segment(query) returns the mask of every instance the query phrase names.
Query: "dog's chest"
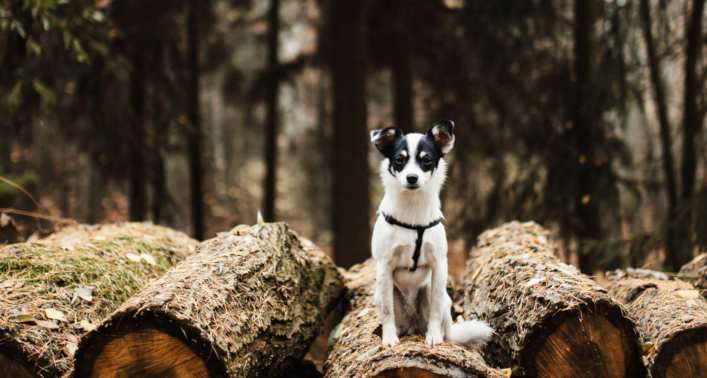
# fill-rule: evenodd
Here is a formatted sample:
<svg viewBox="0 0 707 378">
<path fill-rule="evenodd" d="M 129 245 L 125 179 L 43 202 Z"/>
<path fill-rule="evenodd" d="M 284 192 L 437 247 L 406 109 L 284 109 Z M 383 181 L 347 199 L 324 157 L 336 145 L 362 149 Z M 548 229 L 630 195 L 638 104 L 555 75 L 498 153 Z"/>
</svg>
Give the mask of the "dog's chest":
<svg viewBox="0 0 707 378">
<path fill-rule="evenodd" d="M 374 238 L 385 245 L 385 253 L 391 261 L 391 265 L 397 268 L 412 268 L 416 245 L 420 248 L 417 266 L 419 267 L 429 265 L 429 253 L 439 249 L 437 245 L 440 243 L 440 233 L 441 225 L 429 228 L 420 235 L 417 231 L 403 228 L 382 222 L 376 226 Z M 419 241 L 417 237 L 422 237 Z"/>
</svg>

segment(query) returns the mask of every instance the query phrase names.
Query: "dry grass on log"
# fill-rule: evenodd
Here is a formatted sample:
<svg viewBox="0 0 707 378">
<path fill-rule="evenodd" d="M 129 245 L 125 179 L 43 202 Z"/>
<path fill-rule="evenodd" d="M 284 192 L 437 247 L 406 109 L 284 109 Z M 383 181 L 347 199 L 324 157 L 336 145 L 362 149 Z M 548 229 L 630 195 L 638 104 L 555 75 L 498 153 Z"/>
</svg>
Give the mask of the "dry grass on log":
<svg viewBox="0 0 707 378">
<path fill-rule="evenodd" d="M 514 375 L 553 377 L 634 377 L 645 375 L 635 325 L 624 316 L 623 309 L 609 297 L 606 290 L 572 266 L 561 262 L 555 256 L 555 246 L 549 241 L 549 232 L 534 223 L 511 222 L 483 233 L 470 256 L 465 277 L 465 294 L 464 311 L 470 317 L 488 320 L 497 333 L 485 350 L 487 357 L 500 366 L 514 366 Z"/>
<path fill-rule="evenodd" d="M 342 291 L 341 278 L 331 259 L 310 242 L 299 237 L 283 223 L 268 223 L 251 226 L 241 226 L 200 244 L 196 253 L 147 286 L 125 303 L 95 330 L 84 337 L 76 354 L 76 377 L 124 376 L 174 376 L 207 377 L 284 376 L 286 370 L 301 360 L 318 331 L 327 313 L 337 302 Z"/>
<path fill-rule="evenodd" d="M 607 275 L 609 292 L 612 296 L 625 305 L 629 315 L 636 320 L 641 341 L 645 352 L 644 358 L 653 378 L 666 377 L 697 377 L 701 374 L 707 374 L 707 302 L 693 286 L 680 280 L 670 280 L 660 271 L 648 276 L 645 271 L 614 271 Z"/>
<path fill-rule="evenodd" d="M 423 336 L 403 336 L 400 343 L 392 348 L 383 346 L 378 316 L 372 293 L 375 276 L 375 267 L 371 260 L 367 262 L 353 267 L 344 274 L 347 296 L 350 301 L 350 310 L 336 329 L 333 338 L 335 342 L 325 366 L 325 376 L 330 377 L 498 377 L 506 377 L 504 373 L 487 365 L 478 350 L 446 342 L 431 348 L 426 344 Z"/>
<path fill-rule="evenodd" d="M 133 223 L 111 225 L 89 226 L 71 226 L 45 239 L 33 242 L 8 245 L 0 249 L 0 360 L 14 361 L 40 376 L 59 376 L 68 372 L 72 365 L 73 354 L 82 335 L 106 316 L 151 279 L 158 277 L 170 267 L 194 251 L 197 242 L 180 232 L 153 225 Z"/>
</svg>

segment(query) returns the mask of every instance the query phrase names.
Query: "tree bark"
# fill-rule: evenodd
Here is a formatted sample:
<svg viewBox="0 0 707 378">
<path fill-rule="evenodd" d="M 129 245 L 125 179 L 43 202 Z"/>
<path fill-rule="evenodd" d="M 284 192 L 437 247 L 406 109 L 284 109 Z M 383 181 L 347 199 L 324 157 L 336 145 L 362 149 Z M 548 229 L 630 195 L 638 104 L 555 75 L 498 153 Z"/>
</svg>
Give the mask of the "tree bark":
<svg viewBox="0 0 707 378">
<path fill-rule="evenodd" d="M 146 177 L 146 135 L 145 128 L 146 118 L 145 114 L 146 100 L 146 81 L 144 69 L 144 61 L 142 53 L 138 51 L 132 54 L 131 91 L 131 99 L 133 115 L 133 121 L 131 127 L 130 139 L 129 176 L 129 219 L 133 221 L 144 221 L 147 208 Z"/>
<path fill-rule="evenodd" d="M 601 126 L 598 121 L 598 106 L 593 73 L 592 75 L 593 40 L 595 17 L 593 13 L 594 2 L 582 0 L 575 0 L 574 15 L 574 47 L 575 91 L 572 135 L 574 147 L 577 154 L 575 163 L 577 168 L 578 179 L 573 196 L 573 202 L 578 222 L 575 232 L 579 240 L 578 257 L 579 268 L 582 272 L 591 273 L 597 268 L 598 257 L 587 244 L 601 239 L 602 233 L 599 206 L 601 202 L 598 195 L 599 183 L 599 168 L 594 164 L 595 158 L 595 144 L 601 141 Z"/>
<path fill-rule="evenodd" d="M 199 7 L 202 1 L 198 0 L 191 0 L 188 17 L 188 55 L 189 77 L 189 113 L 190 129 L 188 141 L 191 199 L 191 209 L 193 232 L 195 238 L 199 240 L 204 238 L 204 175 L 202 161 L 202 141 L 203 137 L 200 112 L 199 59 L 200 46 L 198 23 Z"/>
<path fill-rule="evenodd" d="M 660 64 L 655 47 L 655 42 L 652 31 L 652 20 L 649 0 L 641 0 L 640 7 L 642 29 L 648 57 L 651 84 L 659 122 L 661 143 L 663 159 L 663 169 L 665 178 L 668 207 L 668 215 L 666 221 L 666 265 L 671 265 L 675 271 L 684 263 L 683 259 L 679 256 L 678 243 L 675 232 L 678 202 L 676 177 L 673 157 L 671 129 L 668 116 L 665 88 L 662 78 Z"/>
<path fill-rule="evenodd" d="M 332 218 L 334 239 L 333 244 L 335 257 L 338 264 L 347 267 L 362 261 L 369 256 L 370 218 L 370 208 L 368 150 L 369 142 L 367 128 L 365 36 L 364 17 L 367 1 L 337 0 L 330 3 L 329 27 L 331 38 L 331 70 L 334 99 L 334 126 L 332 142 Z"/>
<path fill-rule="evenodd" d="M 265 156 L 266 168 L 264 187 L 264 198 L 263 215 L 266 221 L 274 221 L 276 216 L 276 193 L 278 158 L 278 150 L 277 146 L 279 119 L 278 115 L 279 95 L 279 79 L 275 73 L 278 67 L 279 61 L 279 35 L 280 25 L 279 18 L 280 0 L 270 0 L 271 4 L 268 13 L 268 33 L 267 37 L 268 55 L 268 66 L 269 78 L 267 82 L 266 107 Z"/>
<path fill-rule="evenodd" d="M 383 347 L 380 335 L 380 326 L 373 298 L 373 284 L 375 280 L 375 265 L 369 259 L 366 263 L 354 266 L 344 276 L 350 302 L 350 310 L 339 325 L 335 335 L 335 343 L 325 364 L 325 377 L 500 377 L 505 376 L 502 372 L 488 366 L 478 350 L 446 342 L 431 348 L 426 343 L 423 336 L 407 336 L 402 338 L 400 344 L 392 348 Z"/>
<path fill-rule="evenodd" d="M 702 31 L 702 24 L 704 16 L 705 0 L 693 0 L 691 16 L 686 26 L 687 43 L 686 47 L 683 116 L 682 192 L 680 213 L 678 217 L 679 222 L 677 227 L 680 252 L 673 264 L 674 270 L 688 262 L 692 255 L 693 220 L 694 210 L 693 198 L 696 178 L 698 157 L 696 152 L 699 132 L 702 128 L 703 118 L 698 104 L 700 91 L 705 91 L 705 87 L 699 88 L 699 76 L 697 72 L 698 62 L 703 48 Z"/>
<path fill-rule="evenodd" d="M 465 291 L 464 310 L 468 317 L 487 320 L 497 333 L 486 348 L 486 356 L 498 366 L 515 366 L 514 375 L 550 377 L 637 377 L 645 374 L 641 359 L 641 352 L 634 324 L 624 316 L 621 307 L 614 302 L 603 288 L 572 266 L 562 263 L 555 256 L 555 247 L 548 239 L 549 233 L 535 223 L 511 222 L 483 233 L 471 254 L 465 275 Z"/>
<path fill-rule="evenodd" d="M 0 366 L 19 366 L 32 376 L 55 377 L 67 374 L 73 366 L 73 355 L 81 335 L 116 308 L 150 280 L 156 278 L 177 262 L 193 252 L 196 247 L 196 241 L 179 232 L 157 226 L 135 223 L 95 226 L 72 226 L 40 241 L 10 245 L 0 249 L 0 343 Z"/>
<path fill-rule="evenodd" d="M 399 127 L 406 132 L 412 132 L 415 126 L 414 119 L 414 101 L 412 59 L 410 45 L 408 38 L 409 32 L 406 17 L 410 4 L 402 0 L 392 0 L 393 29 L 394 43 L 392 47 L 392 73 L 393 91 L 392 95 L 394 104 L 393 109 L 395 126 Z"/>
<path fill-rule="evenodd" d="M 694 287 L 687 283 L 677 280 L 671 281 L 664 279 L 637 277 L 628 272 L 616 271 L 609 275 L 610 281 L 607 285 L 610 295 L 624 305 L 629 315 L 637 321 L 637 328 L 644 348 L 649 347 L 648 352 L 644 356 L 652 377 L 656 378 L 667 377 L 695 377 L 707 371 L 707 302 Z"/>
<path fill-rule="evenodd" d="M 270 223 L 251 226 L 241 226 L 202 243 L 195 254 L 146 287 L 126 302 L 97 328 L 83 339 L 76 354 L 76 377 L 114 376 L 184 376 L 211 377 L 282 376 L 285 370 L 303 357 L 315 337 L 326 314 L 335 304 L 341 293 L 341 277 L 330 259 L 310 242 L 300 238 L 283 223 Z"/>
<path fill-rule="evenodd" d="M 707 298 L 707 253 L 702 253 L 686 264 L 679 269 L 678 277 L 682 280 L 689 282 L 699 290 L 704 298 Z"/>
</svg>

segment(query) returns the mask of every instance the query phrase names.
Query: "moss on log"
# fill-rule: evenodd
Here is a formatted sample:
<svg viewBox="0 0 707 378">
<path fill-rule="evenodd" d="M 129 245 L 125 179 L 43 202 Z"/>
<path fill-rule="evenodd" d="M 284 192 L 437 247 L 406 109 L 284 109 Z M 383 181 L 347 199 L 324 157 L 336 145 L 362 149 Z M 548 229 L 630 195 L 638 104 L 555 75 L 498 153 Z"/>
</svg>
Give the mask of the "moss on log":
<svg viewBox="0 0 707 378">
<path fill-rule="evenodd" d="M 555 247 L 549 240 L 549 233 L 535 223 L 511 222 L 483 233 L 471 254 L 465 275 L 465 291 L 464 312 L 471 317 L 487 320 L 497 333 L 485 350 L 487 357 L 500 366 L 513 366 L 514 375 L 549 377 L 639 377 L 645 375 L 637 334 L 633 322 L 625 317 L 622 308 L 609 297 L 607 291 L 588 277 L 579 273 L 575 267 L 560 262 L 554 255 Z"/>
<path fill-rule="evenodd" d="M 696 289 L 687 283 L 677 280 L 646 278 L 644 274 L 637 275 L 622 271 L 616 271 L 607 275 L 609 292 L 616 299 L 625 305 L 629 315 L 637 321 L 638 330 L 645 352 L 644 358 L 653 378 L 670 377 L 681 378 L 707 376 L 707 302 Z M 653 277 L 658 277 L 662 274 L 657 272 Z"/>
<path fill-rule="evenodd" d="M 252 226 L 241 226 L 200 244 L 196 253 L 147 286 L 125 303 L 97 328 L 83 338 L 76 355 L 76 377 L 131 377 L 135 376 L 172 377 L 213 377 L 280 376 L 303 357 L 327 313 L 336 303 L 342 291 L 341 277 L 329 257 L 310 242 L 299 237 L 283 223 L 269 223 Z"/>
<path fill-rule="evenodd" d="M 51 377 L 63 375 L 70 371 L 79 337 L 89 330 L 150 280 L 159 276 L 171 266 L 193 252 L 198 242 L 181 233 L 159 226 L 137 223 L 125 223 L 112 225 L 88 226 L 71 226 L 45 239 L 33 242 L 14 244 L 0 248 L 0 364 L 4 372 L 18 370 L 9 376 L 24 376 L 21 371 L 34 375 Z"/>
<path fill-rule="evenodd" d="M 373 285 L 375 278 L 375 267 L 370 259 L 366 263 L 352 267 L 348 272 L 344 273 L 347 296 L 350 301 L 350 310 L 334 332 L 335 343 L 325 364 L 325 377 L 505 377 L 503 373 L 487 365 L 478 350 L 446 342 L 431 348 L 426 344 L 423 336 L 403 336 L 399 344 L 392 348 L 383 346 L 381 338 L 381 331 L 377 311 L 373 302 Z"/>
<path fill-rule="evenodd" d="M 680 269 L 678 276 L 681 280 L 689 282 L 696 287 L 704 298 L 707 298 L 707 253 L 701 253 L 696 257 Z"/>
</svg>

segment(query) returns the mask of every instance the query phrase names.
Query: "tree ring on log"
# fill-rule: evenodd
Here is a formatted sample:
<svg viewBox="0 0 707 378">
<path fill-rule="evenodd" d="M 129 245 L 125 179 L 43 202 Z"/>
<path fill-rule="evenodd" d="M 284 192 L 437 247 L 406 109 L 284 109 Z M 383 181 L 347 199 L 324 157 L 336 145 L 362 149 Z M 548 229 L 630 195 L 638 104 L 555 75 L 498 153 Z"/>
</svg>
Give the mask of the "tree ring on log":
<svg viewBox="0 0 707 378">
<path fill-rule="evenodd" d="M 11 344 L 2 342 L 0 345 L 0 368 L 1 366 L 3 376 L 18 378 L 33 378 L 37 376 L 33 371 L 30 365 L 26 360 L 22 353 L 18 352 L 18 348 L 14 348 Z"/>
<path fill-rule="evenodd" d="M 85 341 L 88 347 L 76 355 L 76 377 L 96 377 L 109 376 L 118 378 L 139 377 L 201 378 L 226 376 L 226 370 L 222 363 L 210 353 L 212 346 L 200 337 L 196 331 L 174 319 L 165 318 L 165 314 L 155 314 L 151 312 L 145 312 L 136 317 L 124 316 L 101 328 L 110 328 L 110 332 L 97 332 L 89 334 Z"/>
<path fill-rule="evenodd" d="M 653 378 L 669 377 L 667 378 L 703 377 L 707 376 L 707 325 L 703 327 L 688 329 L 674 336 L 660 347 L 661 351 L 657 351 L 657 357 L 652 367 L 651 371 Z"/>
<path fill-rule="evenodd" d="M 641 376 L 644 371 L 640 360 L 633 357 L 642 355 L 635 342 L 637 337 L 632 324 L 621 314 L 621 310 L 614 305 L 600 302 L 592 305 L 583 305 L 577 308 L 557 314 L 529 336 L 529 342 L 521 359 L 525 367 L 527 376 L 554 377 L 627 377 Z"/>
</svg>

